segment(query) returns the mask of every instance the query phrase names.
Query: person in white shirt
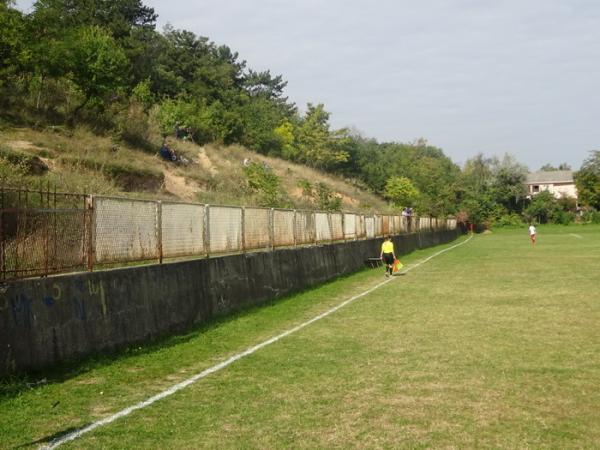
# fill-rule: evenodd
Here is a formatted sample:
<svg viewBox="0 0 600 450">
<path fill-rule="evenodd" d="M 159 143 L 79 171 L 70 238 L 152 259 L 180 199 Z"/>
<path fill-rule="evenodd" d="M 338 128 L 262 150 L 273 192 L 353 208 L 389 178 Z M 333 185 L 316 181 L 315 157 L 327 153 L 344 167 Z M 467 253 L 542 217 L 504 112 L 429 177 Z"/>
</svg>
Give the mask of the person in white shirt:
<svg viewBox="0 0 600 450">
<path fill-rule="evenodd" d="M 529 233 L 532 245 L 535 246 L 536 240 L 536 229 L 534 225 L 532 224 L 530 224 L 529 229 Z"/>
</svg>

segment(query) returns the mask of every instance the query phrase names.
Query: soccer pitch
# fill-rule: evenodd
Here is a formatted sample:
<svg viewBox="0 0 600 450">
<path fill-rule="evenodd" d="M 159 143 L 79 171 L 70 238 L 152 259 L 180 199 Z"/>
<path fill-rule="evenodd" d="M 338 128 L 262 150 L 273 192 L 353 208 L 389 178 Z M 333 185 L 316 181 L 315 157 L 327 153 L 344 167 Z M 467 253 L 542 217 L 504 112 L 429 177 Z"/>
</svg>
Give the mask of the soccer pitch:
<svg viewBox="0 0 600 450">
<path fill-rule="evenodd" d="M 536 247 L 531 247 L 526 228 L 480 235 L 452 249 L 459 241 L 402 257 L 407 273 L 371 290 L 385 280 L 382 269 L 369 270 L 211 324 L 185 336 L 176 337 L 156 345 L 131 350 L 116 358 L 93 359 L 48 377 L 48 382 L 26 387 L 22 380 L 5 381 L 0 399 L 0 448 L 35 448 L 50 444 L 55 438 L 91 424 L 141 402 L 237 354 L 308 321 L 358 295 L 369 292 L 315 322 L 301 328 L 162 399 L 62 444 L 59 448 L 347 448 L 529 447 L 533 448 L 600 447 L 600 226 L 546 227 L 541 226 Z"/>
</svg>

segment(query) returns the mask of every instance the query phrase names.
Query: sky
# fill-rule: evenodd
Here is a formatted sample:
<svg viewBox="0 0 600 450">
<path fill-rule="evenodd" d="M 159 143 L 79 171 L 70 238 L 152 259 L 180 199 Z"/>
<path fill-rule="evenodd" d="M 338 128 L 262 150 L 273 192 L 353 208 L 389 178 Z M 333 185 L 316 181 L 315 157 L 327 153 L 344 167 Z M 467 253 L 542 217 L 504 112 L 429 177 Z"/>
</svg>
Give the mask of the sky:
<svg viewBox="0 0 600 450">
<path fill-rule="evenodd" d="M 578 169 L 591 150 L 600 150 L 600 2 L 596 0 L 356 0 L 177 0 L 142 0 L 145 5 L 153 7 L 158 15 L 158 30 L 168 23 L 177 29 L 185 29 L 230 47 L 255 71 L 269 70 L 288 81 L 286 95 L 304 111 L 307 103 L 324 103 L 333 128 L 352 127 L 380 142 L 410 142 L 424 137 L 460 165 L 479 152 L 487 156 L 511 154 L 533 171 L 548 163 L 555 165 L 565 162 Z M 17 6 L 26 11 L 33 1 L 19 0 Z"/>
</svg>

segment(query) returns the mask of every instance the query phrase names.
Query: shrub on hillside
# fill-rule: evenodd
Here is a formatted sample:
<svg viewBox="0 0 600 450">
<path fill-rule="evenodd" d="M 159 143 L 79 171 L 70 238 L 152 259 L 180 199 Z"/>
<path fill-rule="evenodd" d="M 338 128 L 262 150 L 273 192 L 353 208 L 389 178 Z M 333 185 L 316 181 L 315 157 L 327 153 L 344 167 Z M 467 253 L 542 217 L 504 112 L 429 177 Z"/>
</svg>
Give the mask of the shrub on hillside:
<svg viewBox="0 0 600 450">
<path fill-rule="evenodd" d="M 337 211 L 341 210 L 342 202 L 342 198 L 334 192 L 330 186 L 323 182 L 319 182 L 314 185 L 305 179 L 299 180 L 297 185 L 302 189 L 303 196 L 309 200 L 313 204 L 316 209 L 326 211 Z"/>
<path fill-rule="evenodd" d="M 291 202 L 282 191 L 280 187 L 280 178 L 272 172 L 272 170 L 266 165 L 252 162 L 243 169 L 249 189 L 259 194 L 259 200 L 260 206 L 269 207 L 279 207 L 286 208 L 291 206 Z"/>
<path fill-rule="evenodd" d="M 143 105 L 136 102 L 131 102 L 127 108 L 121 110 L 115 117 L 115 135 L 116 139 L 121 140 L 135 146 L 141 147 L 147 151 L 155 152 L 156 148 L 151 143 L 151 128 L 148 115 L 144 109 Z"/>
</svg>

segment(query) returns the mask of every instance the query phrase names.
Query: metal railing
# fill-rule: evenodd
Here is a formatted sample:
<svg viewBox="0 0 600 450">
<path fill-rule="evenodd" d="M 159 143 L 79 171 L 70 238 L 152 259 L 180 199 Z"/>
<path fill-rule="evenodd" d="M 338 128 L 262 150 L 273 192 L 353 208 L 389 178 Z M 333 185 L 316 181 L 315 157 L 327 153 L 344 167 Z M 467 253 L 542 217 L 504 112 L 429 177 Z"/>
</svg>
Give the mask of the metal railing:
<svg viewBox="0 0 600 450">
<path fill-rule="evenodd" d="M 91 270 L 109 265 L 146 261 L 162 262 L 166 259 L 189 257 L 205 257 L 222 254 L 271 250 L 282 247 L 289 247 L 372 238 L 424 230 L 456 229 L 456 220 L 381 214 L 368 215 L 346 212 L 332 212 L 215 205 L 143 200 L 51 192 L 47 189 L 31 190 L 0 187 L 0 281 L 79 270 Z"/>
</svg>

